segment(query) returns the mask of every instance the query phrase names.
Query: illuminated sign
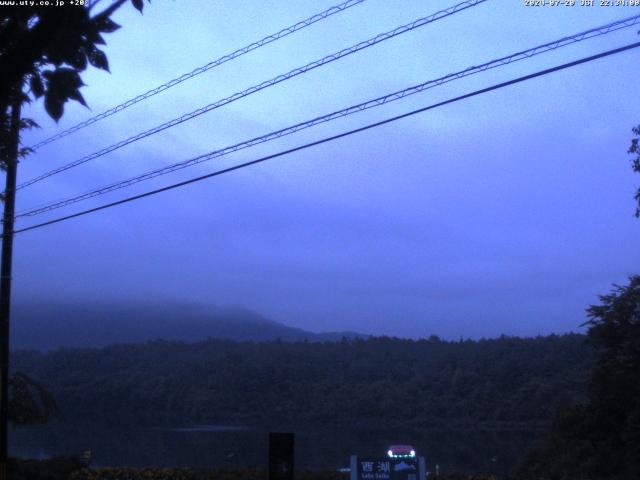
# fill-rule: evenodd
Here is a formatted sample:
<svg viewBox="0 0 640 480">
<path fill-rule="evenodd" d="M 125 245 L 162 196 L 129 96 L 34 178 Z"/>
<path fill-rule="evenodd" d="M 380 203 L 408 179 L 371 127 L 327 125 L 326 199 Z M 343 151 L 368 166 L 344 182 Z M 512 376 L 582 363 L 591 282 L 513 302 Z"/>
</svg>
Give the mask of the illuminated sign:
<svg viewBox="0 0 640 480">
<path fill-rule="evenodd" d="M 387 457 L 379 458 L 367 458 L 351 456 L 351 480 L 424 480 L 425 474 L 425 462 L 423 457 L 405 458 L 391 458 Z"/>
</svg>

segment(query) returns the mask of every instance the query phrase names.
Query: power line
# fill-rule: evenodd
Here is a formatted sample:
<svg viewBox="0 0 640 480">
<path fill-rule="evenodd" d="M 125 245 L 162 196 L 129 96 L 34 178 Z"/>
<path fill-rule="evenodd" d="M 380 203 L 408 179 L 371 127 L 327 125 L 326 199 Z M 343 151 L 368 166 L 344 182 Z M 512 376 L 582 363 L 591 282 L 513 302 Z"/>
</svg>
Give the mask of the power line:
<svg viewBox="0 0 640 480">
<path fill-rule="evenodd" d="M 282 82 L 349 55 L 397 36 L 408 32 L 454 14 L 485 2 L 486 0 L 467 0 L 449 8 L 419 19 L 388 32 L 382 33 L 348 48 L 344 49 L 303 66 L 297 68 L 227 97 L 146 131 L 119 142 L 89 155 L 17 185 L 17 190 L 36 183 L 57 174 L 107 154 L 132 143 L 180 124 L 186 121 Z"/>
<path fill-rule="evenodd" d="M 84 193 L 46 204 L 18 213 L 15 218 L 19 218 L 37 215 L 120 189 L 131 185 L 185 168 L 247 148 L 263 143 L 324 123 L 362 111 L 392 102 L 443 84 L 491 69 L 502 66 L 597 36 L 604 35 L 620 29 L 629 27 L 640 22 L 640 14 L 602 26 L 594 28 L 541 45 L 478 65 L 383 96 L 291 126 L 202 155 L 117 182 Z"/>
<path fill-rule="evenodd" d="M 366 0 L 348 0 L 290 26 L 219 58 L 167 82 L 105 111 L 52 136 L 41 141 L 30 147 L 32 150 L 36 150 L 48 144 L 60 139 L 121 111 L 141 101 L 156 95 L 170 88 L 227 62 L 307 27 L 313 24 L 361 3 Z"/>
<path fill-rule="evenodd" d="M 20 233 L 50 225 L 140 199 L 227 173 L 322 144 L 390 123 L 430 110 L 476 96 L 572 67 L 639 47 L 640 41 L 631 44 L 540 71 L 520 77 L 440 102 L 403 114 L 396 116 L 319 140 L 250 161 L 177 183 L 96 207 L 17 230 L 13 233 Z"/>
</svg>

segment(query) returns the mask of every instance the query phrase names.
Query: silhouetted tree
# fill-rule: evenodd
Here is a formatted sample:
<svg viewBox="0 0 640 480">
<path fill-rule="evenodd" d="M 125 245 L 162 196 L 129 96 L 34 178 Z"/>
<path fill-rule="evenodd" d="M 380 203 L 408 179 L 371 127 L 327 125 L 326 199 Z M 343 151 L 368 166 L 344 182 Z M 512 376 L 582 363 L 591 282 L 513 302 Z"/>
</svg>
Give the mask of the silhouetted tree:
<svg viewBox="0 0 640 480">
<path fill-rule="evenodd" d="M 45 108 L 49 115 L 57 121 L 63 114 L 65 102 L 72 99 L 86 105 L 80 91 L 83 84 L 80 75 L 89 65 L 108 71 L 108 61 L 104 52 L 97 47 L 105 44 L 103 34 L 113 32 L 120 27 L 109 17 L 129 0 L 117 0 L 99 13 L 93 14 L 90 6 L 59 8 L 48 6 L 4 6 L 0 11 L 0 91 L 0 111 L 6 123 L 12 102 L 17 96 L 23 101 L 44 97 Z M 130 0 L 136 9 L 143 11 L 143 0 Z"/>
<path fill-rule="evenodd" d="M 97 47 L 105 44 L 103 34 L 114 32 L 120 27 L 109 17 L 129 0 L 116 0 L 97 14 L 93 10 L 99 1 L 86 1 L 81 5 L 64 7 L 44 5 L 4 5 L 0 10 L 0 167 L 6 171 L 6 187 L 2 195 L 4 205 L 0 286 L 0 478 L 6 478 L 7 443 L 7 422 L 12 401 L 14 413 L 19 411 L 14 420 L 23 421 L 47 414 L 47 409 L 40 410 L 36 407 L 48 405 L 46 393 L 25 376 L 15 376 L 9 380 L 8 358 L 9 354 L 9 318 L 12 248 L 17 165 L 18 159 L 30 152 L 20 145 L 20 130 L 36 126 L 35 122 L 21 117 L 22 104 L 44 97 L 45 110 L 56 122 L 63 116 L 65 103 L 71 99 L 86 105 L 80 90 L 83 84 L 80 74 L 90 65 L 108 71 L 108 61 L 105 53 Z M 142 12 L 144 0 L 130 0 L 134 7 Z M 9 390 L 15 395 L 10 398 Z"/>
<path fill-rule="evenodd" d="M 551 436 L 547 444 L 533 452 L 524 463 L 521 473 L 530 478 L 569 479 L 623 479 L 640 478 L 640 276 L 631 276 L 628 286 L 618 286 L 609 294 L 600 297 L 601 304 L 588 308 L 589 326 L 588 337 L 596 349 L 597 359 L 591 373 L 587 403 L 572 408 L 564 412 L 556 419 Z"/>
</svg>

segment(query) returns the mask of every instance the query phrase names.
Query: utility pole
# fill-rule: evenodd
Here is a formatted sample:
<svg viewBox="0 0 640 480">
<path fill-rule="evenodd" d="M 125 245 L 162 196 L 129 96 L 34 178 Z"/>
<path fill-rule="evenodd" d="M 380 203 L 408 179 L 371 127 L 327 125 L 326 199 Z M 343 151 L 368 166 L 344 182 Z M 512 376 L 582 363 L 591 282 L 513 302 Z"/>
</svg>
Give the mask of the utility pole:
<svg viewBox="0 0 640 480">
<path fill-rule="evenodd" d="M 4 204 L 3 229 L 0 274 L 0 480 L 7 480 L 8 440 L 8 386 L 9 364 L 9 332 L 12 266 L 12 260 L 17 167 L 19 143 L 21 106 L 20 95 L 16 93 L 11 109 L 11 118 L 7 149 L 6 168 L 6 182 Z"/>
</svg>

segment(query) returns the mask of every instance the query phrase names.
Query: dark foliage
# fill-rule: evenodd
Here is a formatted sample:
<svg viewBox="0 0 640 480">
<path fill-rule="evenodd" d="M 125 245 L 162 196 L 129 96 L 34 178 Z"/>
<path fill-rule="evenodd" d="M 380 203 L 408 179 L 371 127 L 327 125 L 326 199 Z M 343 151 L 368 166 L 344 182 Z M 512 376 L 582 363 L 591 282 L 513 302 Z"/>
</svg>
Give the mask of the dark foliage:
<svg viewBox="0 0 640 480">
<path fill-rule="evenodd" d="M 628 153 L 635 155 L 635 158 L 632 159 L 632 168 L 635 173 L 640 173 L 640 125 L 633 128 L 632 130 L 635 136 L 632 140 Z M 635 194 L 636 205 L 635 216 L 640 218 L 640 189 L 639 187 Z"/>
<path fill-rule="evenodd" d="M 101 12 L 93 15 L 89 6 L 82 6 L 58 8 L 36 4 L 32 6 L 19 5 L 3 7 L 0 11 L 0 105 L 0 166 L 6 165 L 6 149 L 11 142 L 8 136 L 9 111 L 16 102 L 21 104 L 43 97 L 46 111 L 57 122 L 63 114 L 65 102 L 72 100 L 87 105 L 79 89 L 84 85 L 80 75 L 89 65 L 108 71 L 109 67 L 106 55 L 97 46 L 105 44 L 103 36 L 116 30 L 120 27 L 109 17 L 128 0 L 116 0 Z M 134 7 L 141 11 L 143 6 L 142 0 L 131 0 Z M 23 155 L 29 152 L 22 150 Z"/>
<path fill-rule="evenodd" d="M 41 461 L 35 460 L 11 460 L 10 465 L 10 473 L 15 480 L 155 480 L 264 480 L 267 476 L 267 471 L 265 467 L 237 468 L 197 469 L 183 468 L 150 468 L 110 467 L 94 469 L 84 468 L 73 458 L 60 457 L 54 459 Z M 295 478 L 299 480 L 349 480 L 349 474 L 330 470 L 304 470 L 296 469 Z M 440 475 L 439 480 L 497 480 L 492 476 L 474 476 L 458 474 Z"/>
<path fill-rule="evenodd" d="M 533 478 L 566 479 L 627 479 L 640 478 L 640 276 L 633 276 L 627 286 L 617 286 L 611 294 L 600 297 L 602 304 L 589 308 L 589 339 L 597 351 L 597 358 L 590 376 L 587 402 L 566 411 L 556 419 L 551 437 L 530 455 L 520 471 L 522 475 Z"/>
<path fill-rule="evenodd" d="M 85 469 L 74 472 L 69 480 L 120 480 L 124 479 L 131 480 L 264 480 L 267 476 L 266 468 L 222 469 L 198 470 L 190 469 L 168 468 L 161 469 L 155 468 L 138 469 L 126 468 L 103 468 L 95 470 Z M 296 470 L 295 475 L 296 480 L 349 480 L 349 474 L 330 470 L 319 471 L 307 470 Z M 498 480 L 493 476 L 482 476 L 458 474 L 439 475 L 438 480 Z"/>
<path fill-rule="evenodd" d="M 224 468 L 203 470 L 183 468 L 146 468 L 140 469 L 123 467 L 125 468 L 103 468 L 94 470 L 86 469 L 80 470 L 71 475 L 70 480 L 119 480 L 123 479 L 132 480 L 263 480 L 267 478 L 267 472 L 265 468 L 223 469 Z M 300 480 L 348 480 L 348 475 L 332 471 L 313 471 L 297 470 L 294 478 Z"/>
<path fill-rule="evenodd" d="M 591 361 L 590 349 L 579 334 L 531 339 L 503 338 L 493 340 L 445 342 L 435 338 L 417 341 L 383 338 L 326 343 L 286 342 L 255 343 L 214 340 L 188 345 L 161 341 L 96 349 L 67 349 L 45 354 L 37 352 L 17 352 L 12 363 L 45 384 L 59 402 L 62 417 L 71 420 L 103 420 L 113 424 L 130 424 L 170 422 L 261 424 L 388 426 L 392 427 L 441 425 L 467 427 L 483 425 L 489 428 L 534 428 L 549 422 L 557 410 L 576 403 L 584 398 L 584 380 Z"/>
<path fill-rule="evenodd" d="M 34 460 L 10 459 L 8 465 L 8 477 L 14 480 L 68 480 L 73 473 L 79 471 L 81 464 L 77 459 L 69 457 L 59 457 L 48 460 Z"/>
<path fill-rule="evenodd" d="M 57 404 L 51 395 L 40 385 L 27 376 L 21 373 L 15 373 L 9 380 L 9 421 L 15 424 L 28 424 L 45 422 L 58 412 Z"/>
</svg>

